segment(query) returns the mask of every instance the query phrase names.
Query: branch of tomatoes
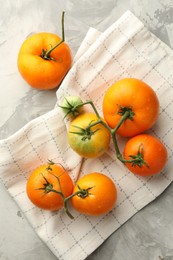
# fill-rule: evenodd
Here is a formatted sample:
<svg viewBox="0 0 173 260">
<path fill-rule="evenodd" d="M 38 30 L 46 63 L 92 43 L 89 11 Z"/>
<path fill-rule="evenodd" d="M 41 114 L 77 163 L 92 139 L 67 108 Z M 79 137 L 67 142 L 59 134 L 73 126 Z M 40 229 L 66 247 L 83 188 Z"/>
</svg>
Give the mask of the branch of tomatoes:
<svg viewBox="0 0 173 260">
<path fill-rule="evenodd" d="M 37 168 L 32 172 L 28 180 L 26 189 L 28 197 L 34 205 L 42 209 L 54 211 L 63 208 L 68 217 L 72 219 L 74 218 L 68 208 L 68 204 L 71 200 L 72 205 L 75 209 L 81 213 L 86 214 L 98 216 L 99 215 L 107 213 L 113 208 L 117 198 L 117 191 L 114 182 L 107 176 L 101 173 L 96 172 L 87 174 L 77 180 L 76 184 L 74 185 L 70 176 L 61 164 L 57 164 L 49 160 L 48 163 Z"/>
<path fill-rule="evenodd" d="M 142 149 L 141 150 L 139 145 L 139 147 L 138 154 L 130 159 L 131 160 L 124 159 L 122 154 L 120 151 L 118 144 L 116 134 L 117 136 L 117 131 L 123 123 L 125 121 L 128 119 L 132 120 L 132 115 L 134 115 L 134 113 L 131 108 L 126 108 L 125 112 L 122 115 L 118 123 L 114 129 L 113 129 L 102 119 L 97 110 L 92 100 L 89 100 L 85 102 L 81 103 L 81 98 L 79 104 L 75 103 L 75 106 L 74 104 L 74 100 L 78 101 L 80 99 L 77 97 L 73 97 L 71 96 L 69 101 L 68 98 L 70 97 L 65 97 L 66 103 L 67 106 L 60 106 L 64 111 L 66 113 L 65 116 L 72 114 L 79 114 L 79 109 L 80 111 L 81 107 L 90 104 L 93 109 L 97 117 L 97 121 L 88 124 L 85 129 L 83 128 L 82 127 L 80 132 L 76 131 L 70 132 L 70 133 L 78 135 L 85 135 L 85 133 L 91 133 L 88 135 L 92 136 L 95 132 L 97 130 L 99 130 L 99 128 L 93 131 L 92 130 L 93 127 L 97 125 L 102 124 L 109 132 L 113 141 L 117 159 L 121 161 L 123 163 L 130 163 L 133 165 L 138 165 L 140 168 L 144 163 L 146 166 L 146 162 L 144 161 Z M 74 128 L 78 128 L 80 127 L 74 125 L 73 124 Z"/>
<path fill-rule="evenodd" d="M 150 135 L 143 132 L 151 127 L 157 121 L 159 103 L 153 90 L 147 85 L 138 80 L 132 79 L 126 79 L 121 81 L 109 88 L 104 97 L 103 104 L 103 110 L 104 118 L 101 117 L 94 104 L 91 100 L 84 102 L 78 97 L 65 97 L 61 107 L 65 113 L 65 116 L 75 117 L 70 124 L 68 131 L 68 138 L 69 144 L 73 150 L 77 152 L 82 158 L 93 158 L 101 156 L 109 146 L 111 138 L 112 138 L 117 158 L 133 173 L 142 176 L 150 176 L 158 173 L 162 170 L 166 163 L 167 157 L 167 150 L 160 140 Z M 78 179 L 74 187 L 70 177 L 63 167 L 59 167 L 50 161 L 47 166 L 43 166 L 35 171 L 28 180 L 27 189 L 28 196 L 33 203 L 43 209 L 57 210 L 63 207 L 69 217 L 74 218 L 67 208 L 69 199 L 76 210 L 82 213 L 92 215 L 100 215 L 109 211 L 113 208 L 116 201 L 117 195 L 115 184 L 108 176 L 98 173 L 87 174 Z M 123 154 L 120 152 L 117 135 L 131 137 L 126 143 Z M 84 105 L 90 105 L 93 109 L 94 113 L 89 113 L 84 111 Z"/>
<path fill-rule="evenodd" d="M 61 197 L 63 201 L 63 207 L 65 211 L 66 214 L 72 219 L 74 219 L 73 215 L 70 212 L 68 208 L 68 201 L 72 199 L 74 196 L 78 196 L 82 198 L 86 198 L 89 194 L 89 190 L 93 189 L 91 188 L 93 187 L 89 187 L 85 189 L 82 189 L 78 184 L 77 186 L 79 190 L 73 193 L 67 197 L 65 197 L 61 186 L 61 182 L 59 176 L 57 176 L 52 173 L 51 173 L 57 180 L 59 185 L 60 191 L 53 188 L 53 184 L 49 182 L 45 176 L 43 175 L 42 174 L 44 181 L 45 179 L 44 187 L 36 189 L 39 190 L 43 190 L 44 194 L 46 194 L 50 192 L 56 193 L 61 196 Z M 48 171 L 52 171 L 52 170 L 50 165 L 49 169 L 47 168 Z"/>
<path fill-rule="evenodd" d="M 79 97 L 65 97 L 65 105 L 61 106 L 66 115 L 74 115 L 76 112 L 77 116 L 72 121 L 69 127 L 68 134 L 68 140 L 70 147 L 82 157 L 91 158 L 98 157 L 105 152 L 109 145 L 110 139 L 112 139 L 117 159 L 121 161 L 132 173 L 138 174 L 141 176 L 148 176 L 159 173 L 165 165 L 167 160 L 167 151 L 165 145 L 157 138 L 148 134 L 145 134 L 145 131 L 150 129 L 157 121 L 159 113 L 159 100 L 154 90 L 144 82 L 140 80 L 132 78 L 124 78 L 111 85 L 104 94 L 102 106 L 103 116 L 103 119 L 99 114 L 92 100 L 84 102 L 83 103 Z M 126 143 L 123 154 L 120 152 L 117 135 L 128 138 L 130 138 Z M 90 105 L 95 113 L 82 113 L 81 108 L 86 105 Z M 82 138 L 84 136 L 87 138 Z"/>
</svg>

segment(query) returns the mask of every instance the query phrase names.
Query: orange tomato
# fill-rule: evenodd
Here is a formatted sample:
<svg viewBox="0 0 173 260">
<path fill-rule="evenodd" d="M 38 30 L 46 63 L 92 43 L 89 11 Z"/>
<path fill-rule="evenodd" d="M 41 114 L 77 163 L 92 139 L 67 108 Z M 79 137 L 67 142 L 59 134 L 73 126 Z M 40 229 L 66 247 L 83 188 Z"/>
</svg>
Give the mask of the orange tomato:
<svg viewBox="0 0 173 260">
<path fill-rule="evenodd" d="M 31 87 L 41 89 L 43 90 L 56 88 L 61 82 L 70 68 L 71 67 L 72 59 L 70 49 L 65 42 L 62 43 L 51 52 L 49 58 L 44 58 L 43 53 L 49 50 L 60 42 L 61 38 L 53 33 L 41 32 L 42 33 L 37 33 L 27 38 L 22 45 L 19 52 L 18 57 L 18 67 L 19 71 L 24 79 Z"/>
<path fill-rule="evenodd" d="M 116 83 L 109 87 L 104 96 L 103 103 L 103 111 L 104 117 L 106 121 L 111 128 L 115 128 L 126 111 L 129 111 L 129 116 L 122 124 L 116 133 L 122 136 L 129 137 L 136 135 L 152 127 L 156 121 L 158 117 L 159 109 L 159 101 L 153 89 L 144 82 L 140 80 L 132 78 L 125 78 L 116 82 Z"/>
<path fill-rule="evenodd" d="M 18 58 L 18 67 L 19 71 L 24 79 L 29 83 L 31 87 L 40 89 L 44 90 L 48 89 L 52 89 L 58 87 L 61 82 L 70 68 L 71 67 L 72 59 L 70 50 L 69 46 L 65 43 L 64 22 L 64 16 L 65 12 L 62 12 L 62 39 L 58 36 L 56 34 L 50 33 L 45 32 L 37 33 L 27 38 L 23 43 L 19 51 Z"/>
<path fill-rule="evenodd" d="M 124 159 L 126 160 L 130 160 L 137 156 L 140 151 L 140 156 L 142 156 L 142 161 L 144 161 L 144 164 L 139 165 L 131 163 L 126 163 L 127 168 L 133 173 L 136 174 L 143 176 L 148 176 L 160 173 L 161 171 L 164 167 L 166 163 L 167 159 L 167 152 L 166 147 L 162 144 L 160 140 L 153 136 L 146 134 L 141 134 L 136 136 L 129 139 L 125 146 L 124 151 Z"/>
<path fill-rule="evenodd" d="M 31 201 L 33 204 L 42 209 L 54 211 L 59 209 L 63 207 L 64 205 L 63 200 L 61 195 L 53 191 L 52 190 L 52 189 L 63 193 L 64 197 L 67 197 L 72 194 L 73 190 L 73 184 L 72 180 L 69 175 L 68 172 L 59 165 L 55 165 L 45 164 L 35 169 L 31 174 L 27 182 L 26 189 L 28 197 Z M 56 176 L 60 179 L 58 183 L 58 179 L 54 176 Z"/>
<path fill-rule="evenodd" d="M 94 216 L 98 216 L 106 213 L 113 209 L 117 199 L 117 190 L 114 183 L 110 178 L 105 175 L 101 173 L 95 172 L 86 175 L 80 178 L 77 182 L 74 188 L 73 193 L 74 195 L 77 191 L 79 194 L 72 197 L 71 201 L 73 206 L 78 212 Z M 81 193 L 78 192 L 81 190 Z"/>
</svg>

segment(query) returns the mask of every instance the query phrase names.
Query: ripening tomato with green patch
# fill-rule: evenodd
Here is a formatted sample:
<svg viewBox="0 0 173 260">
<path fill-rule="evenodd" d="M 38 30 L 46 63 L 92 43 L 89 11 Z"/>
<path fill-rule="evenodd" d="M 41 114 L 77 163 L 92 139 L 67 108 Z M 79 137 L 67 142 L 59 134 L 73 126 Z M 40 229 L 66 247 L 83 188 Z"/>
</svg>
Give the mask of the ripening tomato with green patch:
<svg viewBox="0 0 173 260">
<path fill-rule="evenodd" d="M 117 189 L 115 185 L 115 184 L 111 178 L 102 173 L 97 172 L 93 172 L 85 175 L 78 180 L 74 188 L 73 192 L 73 196 L 71 199 L 72 204 L 75 209 L 80 213 L 94 216 L 97 216 L 108 213 L 109 211 L 113 209 L 117 200 Z"/>
<path fill-rule="evenodd" d="M 124 150 L 124 159 L 127 160 L 133 161 L 131 162 L 125 163 L 128 169 L 133 173 L 142 176 L 149 176 L 157 174 L 161 172 L 165 166 L 167 161 L 167 150 L 164 144 L 157 138 L 148 134 L 141 134 L 136 136 L 129 139 L 126 144 Z"/>
<path fill-rule="evenodd" d="M 118 124 L 124 116 L 125 119 L 117 131 L 117 135 L 118 134 L 125 137 L 131 137 L 141 133 L 147 130 L 153 126 L 158 118 L 159 110 L 159 101 L 157 96 L 154 90 L 148 85 L 144 82 L 138 79 L 132 78 L 125 78 L 118 81 L 108 88 L 104 96 L 103 101 L 103 114 L 106 121 L 109 126 L 114 129 Z"/>
<path fill-rule="evenodd" d="M 110 132 L 101 123 L 97 123 L 98 119 L 97 115 L 93 113 L 85 112 L 76 117 L 71 123 L 68 130 L 68 142 L 71 148 L 82 157 L 89 158 L 93 158 L 101 156 L 108 148 L 110 143 Z"/>
</svg>

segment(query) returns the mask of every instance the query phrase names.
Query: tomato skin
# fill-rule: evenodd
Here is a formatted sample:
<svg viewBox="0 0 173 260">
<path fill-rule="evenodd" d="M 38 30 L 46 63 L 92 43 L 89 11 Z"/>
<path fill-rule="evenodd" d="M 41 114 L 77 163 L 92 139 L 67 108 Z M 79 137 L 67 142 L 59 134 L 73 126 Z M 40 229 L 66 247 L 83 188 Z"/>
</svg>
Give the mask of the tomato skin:
<svg viewBox="0 0 173 260">
<path fill-rule="evenodd" d="M 64 170 L 61 166 L 57 165 L 51 165 L 51 171 L 47 170 L 48 164 L 46 164 L 39 167 L 32 172 L 27 182 L 26 189 L 27 194 L 32 203 L 38 207 L 45 210 L 55 211 L 63 207 L 63 202 L 62 197 L 58 194 L 54 192 L 45 193 L 44 190 L 39 190 L 39 188 L 44 188 L 44 184 L 46 184 L 46 179 L 45 181 L 44 176 L 48 181 L 49 183 L 53 185 L 53 189 L 60 191 L 60 187 L 58 182 L 55 176 L 56 176 L 60 177 L 59 178 L 63 194 L 66 197 L 72 194 L 73 188 L 73 183 L 67 171 Z M 52 174 L 56 175 L 54 176 Z"/>
<path fill-rule="evenodd" d="M 98 216 L 107 213 L 111 210 L 112 210 L 116 202 L 117 198 L 117 191 L 116 187 L 114 183 L 110 178 L 105 175 L 101 173 L 95 172 L 86 175 L 79 179 L 76 184 L 73 191 L 73 194 L 78 191 L 79 191 L 79 187 L 82 189 L 86 189 L 90 187 L 92 187 L 89 191 L 89 195 L 84 198 L 81 198 L 81 197 L 77 195 L 73 197 L 72 197 L 71 201 L 74 208 L 80 213 L 94 216 Z"/>
<path fill-rule="evenodd" d="M 147 165 L 143 165 L 142 167 L 136 166 L 138 165 L 132 166 L 132 164 L 130 163 L 126 163 L 127 168 L 133 173 L 142 176 L 149 176 L 157 174 L 161 172 L 165 165 L 167 160 L 167 152 L 166 147 L 162 144 L 160 140 L 153 136 L 146 134 L 141 134 L 136 136 L 129 139 L 125 146 L 124 151 L 124 159 L 128 160 L 132 158 L 128 157 L 131 155 L 137 155 L 140 146 L 142 149 L 143 155 L 144 161 L 145 161 Z"/>
<path fill-rule="evenodd" d="M 127 137 L 131 137 L 141 133 L 152 127 L 156 121 L 158 117 L 159 111 L 159 101 L 153 89 L 144 82 L 137 79 L 131 78 L 125 78 L 116 82 L 116 83 L 109 87 L 104 96 L 103 103 L 103 111 L 104 117 L 106 121 L 111 128 L 115 128 L 120 120 L 121 116 L 119 113 L 121 107 L 131 108 L 134 113 L 133 120 L 127 119 L 123 123 L 118 130 L 117 133 L 122 136 Z"/>
<path fill-rule="evenodd" d="M 18 68 L 21 75 L 24 79 L 31 87 L 43 90 L 56 88 L 61 82 L 70 68 L 72 63 L 72 58 L 70 49 L 66 43 L 64 42 L 61 44 L 51 52 L 50 56 L 57 61 L 51 60 L 46 60 L 41 57 L 42 50 L 49 50 L 59 42 L 62 41 L 60 37 L 53 33 L 41 32 L 42 33 L 37 33 L 27 38 L 23 43 L 20 48 L 18 56 Z"/>
<path fill-rule="evenodd" d="M 98 124 L 92 127 L 92 131 L 98 130 L 90 137 L 92 138 L 83 140 L 81 139 L 84 137 L 78 134 L 71 133 L 74 132 L 81 132 L 80 129 L 76 128 L 76 126 L 84 129 L 91 123 L 98 121 L 98 120 L 97 116 L 93 113 L 83 113 L 75 118 L 71 123 L 68 132 L 68 142 L 71 148 L 82 157 L 89 158 L 93 158 L 101 156 L 108 148 L 110 141 L 110 134 L 108 130 L 102 124 Z"/>
</svg>

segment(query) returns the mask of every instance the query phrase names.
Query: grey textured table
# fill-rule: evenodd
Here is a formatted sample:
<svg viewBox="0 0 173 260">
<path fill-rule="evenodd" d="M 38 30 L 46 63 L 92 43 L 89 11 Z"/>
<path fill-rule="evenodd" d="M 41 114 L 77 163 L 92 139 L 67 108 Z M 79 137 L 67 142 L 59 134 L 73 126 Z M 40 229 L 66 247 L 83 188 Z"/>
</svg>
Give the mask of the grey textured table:
<svg viewBox="0 0 173 260">
<path fill-rule="evenodd" d="M 55 90 L 45 92 L 32 89 L 22 80 L 17 70 L 16 61 L 18 50 L 24 38 L 32 32 L 43 31 L 51 31 L 61 34 L 60 18 L 62 10 L 66 11 L 65 25 L 66 29 L 66 38 L 71 48 L 74 56 L 89 27 L 94 27 L 102 31 L 108 26 L 118 19 L 126 10 L 130 10 L 158 37 L 168 45 L 173 48 L 173 0 L 167 0 L 98 0 L 28 0 L 24 1 L 20 0 L 16 1 L 10 0 L 4 1 L 0 0 L 0 55 L 1 59 L 0 68 L 0 139 L 8 137 L 19 129 L 32 119 L 53 109 L 56 99 Z M 162 195 L 139 212 L 108 238 L 87 260 L 107 259 L 126 260 L 173 260 L 173 185 L 170 185 Z M 56 258 L 36 235 L 20 210 L 12 200 L 4 187 L 0 183 L 0 234 L 0 259 L 5 260 L 48 260 L 55 260 Z"/>
</svg>

